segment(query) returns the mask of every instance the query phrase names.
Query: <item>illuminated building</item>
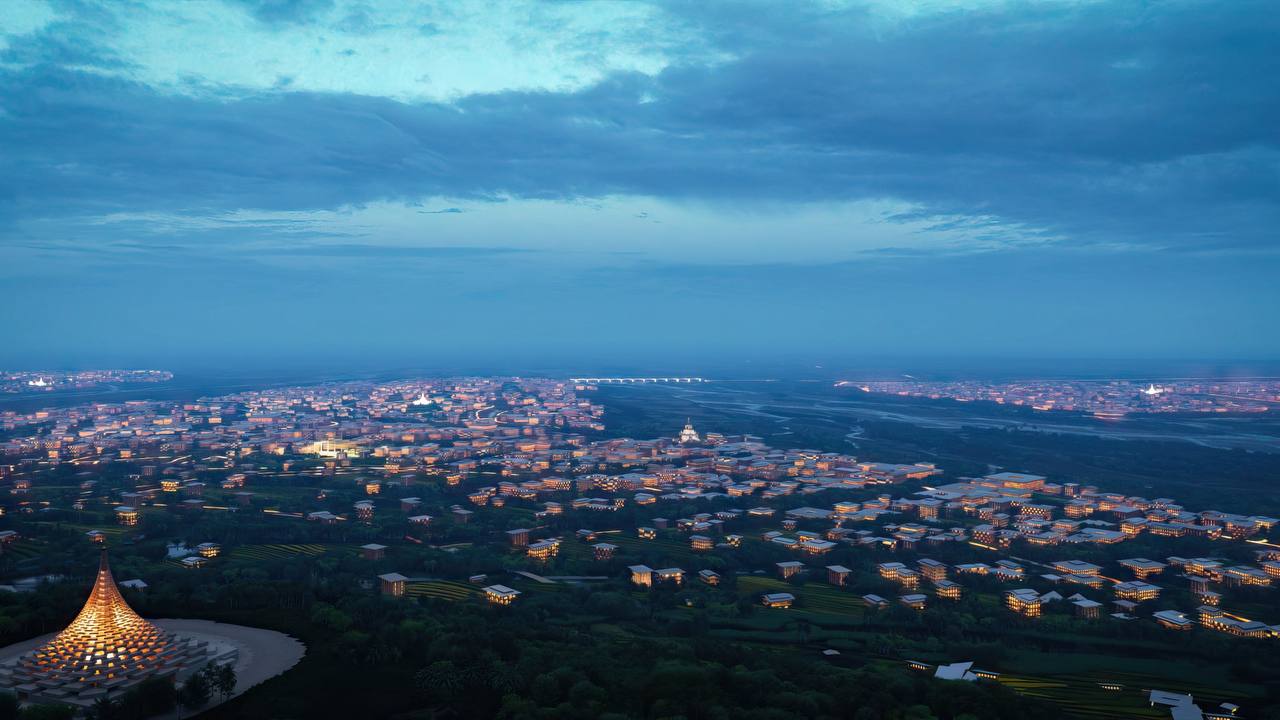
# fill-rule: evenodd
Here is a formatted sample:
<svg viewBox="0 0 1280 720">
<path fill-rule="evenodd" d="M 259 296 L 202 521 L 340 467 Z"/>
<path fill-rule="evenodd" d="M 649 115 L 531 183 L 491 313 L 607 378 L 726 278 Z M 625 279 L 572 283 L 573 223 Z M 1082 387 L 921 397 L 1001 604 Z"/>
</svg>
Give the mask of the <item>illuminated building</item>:
<svg viewBox="0 0 1280 720">
<path fill-rule="evenodd" d="M 1018 589 L 1005 592 L 1005 603 L 1007 608 L 1025 617 L 1034 618 L 1040 617 L 1042 601 L 1038 593 L 1030 589 Z"/>
<path fill-rule="evenodd" d="M 1093 505 L 1086 502 L 1073 502 L 1066 505 L 1064 511 L 1067 517 L 1072 518 L 1083 518 L 1087 517 L 1093 513 L 1094 509 Z"/>
<path fill-rule="evenodd" d="M 1047 520 L 1052 519 L 1054 510 L 1053 506 L 1048 505 L 1030 504 L 1024 504 L 1019 507 L 1019 514 L 1024 517 L 1030 517 L 1039 518 Z"/>
<path fill-rule="evenodd" d="M 690 535 L 691 549 L 698 551 L 705 551 L 714 549 L 715 543 L 711 537 L 700 535 Z"/>
<path fill-rule="evenodd" d="M 1265 587 L 1271 585 L 1272 577 L 1263 570 L 1248 566 L 1233 566 L 1224 569 L 1221 574 L 1225 582 L 1232 585 Z"/>
<path fill-rule="evenodd" d="M 828 552 L 835 547 L 835 543 L 829 541 L 816 539 L 806 539 L 799 544 L 802 550 L 811 555 L 820 555 Z"/>
<path fill-rule="evenodd" d="M 679 568 L 671 567 L 673 568 L 665 568 L 654 571 L 654 575 L 655 581 L 666 582 L 674 584 L 678 586 L 683 584 L 684 576 L 684 571 Z"/>
<path fill-rule="evenodd" d="M 394 597 L 404 597 L 406 590 L 406 585 L 407 577 L 399 573 L 389 573 L 377 576 L 380 582 L 380 591 L 382 595 Z"/>
<path fill-rule="evenodd" d="M 920 594 L 907 594 L 899 597 L 899 603 L 907 607 L 917 610 L 921 610 L 925 609 L 927 602 L 927 596 Z"/>
<path fill-rule="evenodd" d="M 1052 566 L 1057 572 L 1070 575 L 1097 576 L 1101 570 L 1100 566 L 1087 562 L 1075 560 L 1064 560 L 1051 563 Z"/>
<path fill-rule="evenodd" d="M 828 574 L 828 582 L 833 585 L 838 586 L 843 586 L 847 584 L 848 577 L 852 571 L 848 568 L 840 565 L 827 566 Z"/>
<path fill-rule="evenodd" d="M 1012 472 L 1002 472 L 986 476 L 982 479 L 984 484 L 1004 490 L 1014 494 L 1028 496 L 1033 492 L 1043 490 L 1046 478 L 1041 476 Z"/>
<path fill-rule="evenodd" d="M 316 455 L 323 458 L 341 459 L 359 457 L 361 452 L 359 447 L 355 442 L 325 439 L 308 444 L 298 448 L 298 453 Z"/>
<path fill-rule="evenodd" d="M 803 571 L 804 565 L 797 561 L 786 561 L 784 562 L 779 562 L 775 564 L 780 576 L 784 579 L 788 579 Z"/>
<path fill-rule="evenodd" d="M 218 543 L 208 542 L 197 545 L 196 550 L 201 557 L 210 558 L 217 557 L 220 553 L 221 547 Z"/>
<path fill-rule="evenodd" d="M 990 524 L 982 524 L 975 526 L 972 530 L 972 536 L 974 541 L 984 545 L 993 546 L 996 544 L 996 536 L 995 527 Z"/>
<path fill-rule="evenodd" d="M 948 571 L 947 565 L 931 558 L 922 558 L 917 563 L 920 574 L 932 581 L 938 581 L 946 579 Z"/>
<path fill-rule="evenodd" d="M 913 570 L 906 568 L 902 568 L 897 571 L 897 580 L 904 589 L 917 589 L 920 585 L 920 574 Z"/>
<path fill-rule="evenodd" d="M 1076 616 L 1080 618 L 1089 620 L 1096 619 L 1100 616 L 1101 603 L 1084 598 L 1080 598 L 1072 603 Z"/>
<path fill-rule="evenodd" d="M 631 583 L 640 587 L 652 587 L 654 578 L 654 570 L 646 565 L 635 565 L 628 568 L 631 574 Z"/>
<path fill-rule="evenodd" d="M 531 543 L 528 547 L 526 552 L 527 556 L 540 562 L 547 562 L 557 556 L 560 546 L 560 541 L 556 538 L 552 538 Z"/>
<path fill-rule="evenodd" d="M 939 598 L 950 599 L 960 599 L 962 595 L 962 586 L 953 581 L 944 579 L 935 581 L 935 593 Z"/>
<path fill-rule="evenodd" d="M 1158 598 L 1161 591 L 1160 587 L 1140 581 L 1120 582 L 1114 588 L 1116 596 L 1122 599 L 1134 601 L 1141 601 L 1152 600 Z"/>
<path fill-rule="evenodd" d="M 503 585 L 494 585 L 483 588 L 487 601 L 492 604 L 503 605 L 511 605 L 521 593 L 517 590 L 508 587 Z"/>
<path fill-rule="evenodd" d="M 905 565 L 898 562 L 886 562 L 877 565 L 877 569 L 881 577 L 890 580 L 896 580 L 900 570 L 905 569 Z"/>
<path fill-rule="evenodd" d="M 762 604 L 767 607 L 784 609 L 791 607 L 795 600 L 794 594 L 784 593 L 770 593 L 762 596 Z"/>
<path fill-rule="evenodd" d="M 1184 613 L 1172 610 L 1164 610 L 1153 613 L 1152 617 L 1161 625 L 1166 628 L 1181 631 L 1186 631 L 1192 629 L 1193 623 Z"/>
<path fill-rule="evenodd" d="M 119 506 L 115 508 L 118 525 L 126 526 L 135 526 L 138 524 L 139 514 L 135 508 L 130 506 Z"/>
<path fill-rule="evenodd" d="M 1120 565 L 1132 571 L 1137 579 L 1143 580 L 1153 575 L 1161 573 L 1166 567 L 1164 563 L 1143 558 L 1131 558 L 1118 561 Z"/>
<path fill-rule="evenodd" d="M 618 546 L 610 543 L 598 543 L 593 546 L 593 554 L 595 559 L 600 561 L 612 559 L 616 553 Z"/>
<path fill-rule="evenodd" d="M 0 669 L 0 685 L 13 689 L 22 699 L 90 704 L 113 689 L 127 689 L 150 677 L 187 676 L 213 659 L 210 649 L 174 635 L 139 616 L 122 597 L 113 579 L 104 549 L 92 590 L 83 608 L 72 622 L 49 642 L 27 653 Z"/>
</svg>

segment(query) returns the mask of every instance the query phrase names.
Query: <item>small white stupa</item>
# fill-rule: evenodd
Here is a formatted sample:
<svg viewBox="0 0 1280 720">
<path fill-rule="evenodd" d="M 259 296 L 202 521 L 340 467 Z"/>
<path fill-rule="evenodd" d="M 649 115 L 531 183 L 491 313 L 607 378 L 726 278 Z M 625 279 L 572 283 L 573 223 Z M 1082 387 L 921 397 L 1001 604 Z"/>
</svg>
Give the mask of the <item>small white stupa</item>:
<svg viewBox="0 0 1280 720">
<path fill-rule="evenodd" d="M 678 437 L 678 441 L 681 443 L 695 443 L 700 442 L 701 438 L 691 423 L 691 419 L 687 419 L 687 422 Z"/>
<path fill-rule="evenodd" d="M 1147 396 L 1155 396 L 1161 394 L 1165 392 L 1164 388 L 1158 387 L 1153 384 L 1149 384 L 1149 387 L 1140 391 Z"/>
<path fill-rule="evenodd" d="M 422 392 L 420 392 L 417 398 L 411 401 L 411 404 L 415 406 L 421 406 L 430 405 L 432 401 Z"/>
</svg>

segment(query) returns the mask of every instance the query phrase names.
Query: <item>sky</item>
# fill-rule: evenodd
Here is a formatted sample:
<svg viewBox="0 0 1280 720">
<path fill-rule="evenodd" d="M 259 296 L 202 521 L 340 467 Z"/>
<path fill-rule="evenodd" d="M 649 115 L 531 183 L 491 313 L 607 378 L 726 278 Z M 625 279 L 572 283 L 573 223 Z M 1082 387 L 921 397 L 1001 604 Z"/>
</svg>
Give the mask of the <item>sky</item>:
<svg viewBox="0 0 1280 720">
<path fill-rule="evenodd" d="M 1280 52 L 1280 18 L 1270 1 L 1115 0 L 871 0 L 800 2 L 409 2 L 405 0 L 11 0 L 0 21 L 0 367 L 316 362 L 426 366 L 445 361 L 556 362 L 589 370 L 603 363 L 896 357 L 1280 360 Z"/>
</svg>

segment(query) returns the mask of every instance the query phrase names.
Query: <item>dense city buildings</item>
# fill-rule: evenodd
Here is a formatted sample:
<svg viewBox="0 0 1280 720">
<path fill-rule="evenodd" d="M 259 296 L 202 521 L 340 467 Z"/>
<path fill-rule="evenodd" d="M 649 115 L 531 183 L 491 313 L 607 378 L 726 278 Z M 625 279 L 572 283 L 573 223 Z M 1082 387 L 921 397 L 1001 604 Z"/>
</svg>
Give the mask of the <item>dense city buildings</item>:
<svg viewBox="0 0 1280 720">
<path fill-rule="evenodd" d="M 840 381 L 836 387 L 848 387 L 871 393 L 972 402 L 976 401 L 1026 407 L 1040 411 L 1073 411 L 1090 414 L 1103 419 L 1115 419 L 1130 414 L 1159 413 L 1261 413 L 1280 409 L 1280 380 L 1267 378 L 1242 380 L 1178 380 L 1142 383 L 1125 380 L 1100 381 L 1082 380 L 1042 380 L 1014 382 L 958 381 Z"/>
<path fill-rule="evenodd" d="M 66 372 L 28 371 L 0 371 L 0 393 L 53 393 L 66 390 L 85 390 L 109 386 L 143 385 L 167 382 L 173 378 L 172 372 L 160 370 L 93 370 Z"/>
<path fill-rule="evenodd" d="M 1157 634 L 1212 634 L 1230 643 L 1280 639 L 1280 614 L 1265 602 L 1280 578 L 1280 546 L 1270 540 L 1280 519 L 1264 514 L 1189 507 L 1172 498 L 1138 496 L 1035 472 L 992 468 L 984 474 L 958 475 L 931 461 L 887 462 L 843 452 L 772 446 L 757 436 L 675 423 L 666 438 L 612 437 L 596 385 L 556 379 L 499 377 L 338 383 L 250 391 L 193 401 L 97 403 L 0 414 L 0 487 L 6 488 L 0 542 L 21 548 L 55 524 L 69 526 L 90 547 L 140 541 L 159 528 L 184 528 L 187 541 L 170 544 L 165 562 L 191 573 L 278 557 L 336 557 L 357 563 L 360 593 L 401 602 L 472 601 L 495 612 L 517 612 L 556 588 L 621 586 L 642 594 L 686 593 L 695 607 L 714 592 L 764 613 L 785 613 L 934 618 L 957 612 L 1022 633 L 1036 627 L 1148 627 Z M 247 542 L 240 527 L 290 542 Z"/>
</svg>

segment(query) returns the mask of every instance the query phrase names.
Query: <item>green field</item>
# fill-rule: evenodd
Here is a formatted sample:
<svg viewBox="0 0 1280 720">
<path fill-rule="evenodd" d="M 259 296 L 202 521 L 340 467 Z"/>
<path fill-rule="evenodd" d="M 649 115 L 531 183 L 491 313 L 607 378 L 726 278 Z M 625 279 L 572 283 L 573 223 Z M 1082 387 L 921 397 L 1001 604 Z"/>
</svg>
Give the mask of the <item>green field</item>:
<svg viewBox="0 0 1280 720">
<path fill-rule="evenodd" d="M 778 579 L 764 576 L 748 575 L 737 578 L 737 587 L 740 595 L 758 596 L 765 593 L 789 592 L 796 596 L 799 601 L 799 608 L 812 613 L 862 617 L 864 604 L 859 596 L 851 592 L 843 591 L 833 586 L 822 583 L 812 582 L 806 583 L 802 586 L 795 586 Z"/>
</svg>

